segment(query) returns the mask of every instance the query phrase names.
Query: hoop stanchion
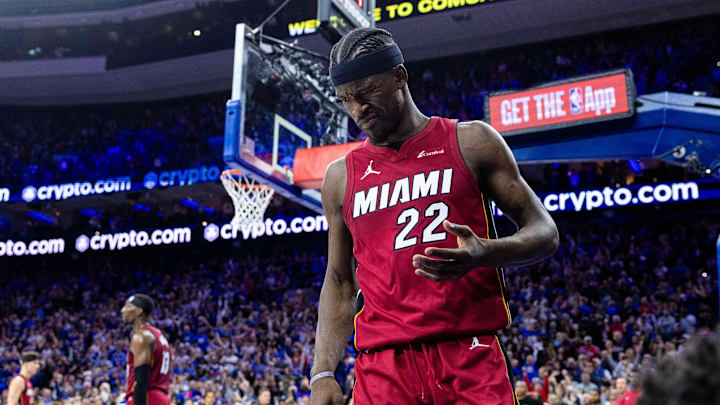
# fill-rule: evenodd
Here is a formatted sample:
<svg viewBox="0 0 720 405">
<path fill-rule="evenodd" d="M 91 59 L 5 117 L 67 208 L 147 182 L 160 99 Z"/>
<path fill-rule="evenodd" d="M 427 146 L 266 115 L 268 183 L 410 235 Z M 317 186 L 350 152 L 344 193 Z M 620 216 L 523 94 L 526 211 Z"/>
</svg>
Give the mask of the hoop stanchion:
<svg viewBox="0 0 720 405">
<path fill-rule="evenodd" d="M 275 191 L 272 187 L 262 184 L 257 183 L 252 177 L 248 176 L 237 170 L 233 169 L 224 171 L 221 175 L 221 180 L 224 187 L 232 199 L 235 210 L 235 215 L 230 223 L 235 227 L 239 227 L 245 225 L 251 225 L 263 221 L 264 214 L 273 196 Z"/>
</svg>

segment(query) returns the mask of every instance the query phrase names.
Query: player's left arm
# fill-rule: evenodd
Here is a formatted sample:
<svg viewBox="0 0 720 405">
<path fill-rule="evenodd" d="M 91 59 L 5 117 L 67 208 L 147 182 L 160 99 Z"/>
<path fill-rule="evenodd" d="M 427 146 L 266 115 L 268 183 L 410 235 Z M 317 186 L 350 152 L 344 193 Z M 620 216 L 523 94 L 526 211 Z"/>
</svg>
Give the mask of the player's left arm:
<svg viewBox="0 0 720 405">
<path fill-rule="evenodd" d="M 135 386 L 133 394 L 134 405 L 147 405 L 147 395 L 149 386 L 150 370 L 154 340 L 154 336 L 150 332 L 143 330 L 142 332 L 133 334 L 130 349 L 133 355 L 135 378 Z"/>
<path fill-rule="evenodd" d="M 457 236 L 458 248 L 454 249 L 438 248 L 427 248 L 424 255 L 415 255 L 412 260 L 417 274 L 434 281 L 458 280 L 475 267 L 494 267 L 506 265 L 527 265 L 543 259 L 553 254 L 557 248 L 559 241 L 558 231 L 554 222 L 538 198 L 521 176 L 516 162 L 512 153 L 502 137 L 491 126 L 479 121 L 458 124 L 458 141 L 463 159 L 473 174 L 481 189 L 489 195 L 506 215 L 516 223 L 518 231 L 513 235 L 497 239 L 486 239 L 478 237 L 467 224 L 455 224 L 449 221 L 443 223 L 445 230 Z"/>
</svg>

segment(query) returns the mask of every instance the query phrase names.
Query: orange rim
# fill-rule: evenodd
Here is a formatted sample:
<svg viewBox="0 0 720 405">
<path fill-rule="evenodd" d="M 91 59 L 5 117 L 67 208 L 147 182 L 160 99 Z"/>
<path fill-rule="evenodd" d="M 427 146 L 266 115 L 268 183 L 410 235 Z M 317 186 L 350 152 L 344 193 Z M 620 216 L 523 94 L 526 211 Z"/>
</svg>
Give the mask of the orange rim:
<svg viewBox="0 0 720 405">
<path fill-rule="evenodd" d="M 255 184 L 251 186 L 250 186 L 246 184 L 241 184 L 240 186 L 245 189 L 251 188 L 254 189 L 271 189 L 271 187 L 270 186 Z"/>
<path fill-rule="evenodd" d="M 236 169 L 230 169 L 223 171 L 222 174 L 223 175 L 227 174 L 236 175 L 238 176 L 243 174 L 242 172 Z"/>
<path fill-rule="evenodd" d="M 257 189 L 263 189 L 267 190 L 273 188 L 271 187 L 266 185 L 260 184 L 256 184 L 250 185 L 243 183 L 238 183 L 238 187 L 239 186 L 245 189 L 250 189 L 248 188 Z M 236 169 L 229 169 L 222 172 L 222 177 L 223 177 L 227 176 L 225 175 L 240 176 L 244 173 Z"/>
</svg>

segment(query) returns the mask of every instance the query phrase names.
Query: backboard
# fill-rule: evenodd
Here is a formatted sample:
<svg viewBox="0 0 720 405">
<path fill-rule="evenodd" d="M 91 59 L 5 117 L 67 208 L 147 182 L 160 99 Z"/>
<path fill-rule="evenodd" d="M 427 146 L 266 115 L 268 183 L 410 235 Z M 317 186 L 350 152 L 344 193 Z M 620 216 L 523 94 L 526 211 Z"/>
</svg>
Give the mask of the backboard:
<svg viewBox="0 0 720 405">
<path fill-rule="evenodd" d="M 224 152 L 224 160 L 231 167 L 252 176 L 258 182 L 271 186 L 280 194 L 317 212 L 322 212 L 319 190 L 312 188 L 299 188 L 293 182 L 295 155 L 298 150 L 347 142 L 347 111 L 335 100 L 334 90 L 328 76 L 327 59 L 323 56 L 273 38 L 265 36 L 243 24 L 237 24 L 231 100 L 227 101 Z"/>
</svg>

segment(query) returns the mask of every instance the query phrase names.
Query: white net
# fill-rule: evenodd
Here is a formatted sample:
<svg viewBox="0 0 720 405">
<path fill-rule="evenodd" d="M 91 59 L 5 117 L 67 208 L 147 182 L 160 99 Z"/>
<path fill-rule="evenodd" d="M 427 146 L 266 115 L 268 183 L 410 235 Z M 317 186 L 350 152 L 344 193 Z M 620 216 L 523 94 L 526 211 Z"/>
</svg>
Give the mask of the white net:
<svg viewBox="0 0 720 405">
<path fill-rule="evenodd" d="M 221 180 L 226 190 L 233 201 L 235 211 L 235 215 L 230 223 L 235 227 L 239 227 L 245 225 L 251 225 L 262 221 L 266 210 L 270 202 L 275 191 L 272 187 L 258 183 L 252 178 L 236 170 L 227 170 L 222 173 Z"/>
</svg>

